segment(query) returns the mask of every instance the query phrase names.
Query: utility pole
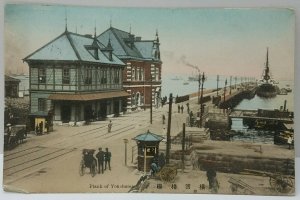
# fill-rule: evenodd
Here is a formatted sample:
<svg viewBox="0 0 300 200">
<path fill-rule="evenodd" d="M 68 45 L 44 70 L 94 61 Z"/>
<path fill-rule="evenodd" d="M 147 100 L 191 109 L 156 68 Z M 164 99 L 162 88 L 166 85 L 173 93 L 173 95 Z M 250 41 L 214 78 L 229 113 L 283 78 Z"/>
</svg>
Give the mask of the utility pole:
<svg viewBox="0 0 300 200">
<path fill-rule="evenodd" d="M 237 78 L 237 77 L 235 77 L 235 88 L 236 90 Z"/>
<path fill-rule="evenodd" d="M 200 94 L 201 80 L 201 75 L 199 71 L 198 84 L 199 82 L 198 93 L 198 104 L 200 104 Z"/>
<path fill-rule="evenodd" d="M 219 87 L 218 89 L 219 79 L 219 75 L 217 75 L 217 95 L 218 97 L 218 93 Z"/>
<path fill-rule="evenodd" d="M 231 88 L 232 80 L 232 76 L 230 76 L 230 89 L 229 93 L 231 96 Z"/>
<path fill-rule="evenodd" d="M 168 121 L 167 134 L 167 138 L 166 153 L 166 164 L 169 164 L 170 153 L 171 143 L 170 133 L 171 129 L 171 125 L 172 109 L 172 102 L 173 100 L 172 93 L 170 93 L 169 102 L 169 106 Z"/>
<path fill-rule="evenodd" d="M 225 102 L 226 89 L 227 83 L 227 79 L 225 80 L 224 93 L 224 100 L 223 101 Z"/>
<path fill-rule="evenodd" d="M 184 166 L 184 162 L 185 148 L 185 123 L 183 123 L 183 127 L 182 138 L 182 154 L 181 158 L 182 162 L 182 170 L 183 172 L 185 167 Z"/>
<path fill-rule="evenodd" d="M 202 128 L 203 114 L 203 85 L 205 80 L 205 76 L 203 71 L 201 83 L 201 92 L 200 107 L 200 123 L 199 121 L 200 125 L 200 128 Z"/>
<path fill-rule="evenodd" d="M 152 124 L 152 105 L 153 107 L 152 102 L 152 72 L 150 72 L 150 124 Z"/>
</svg>

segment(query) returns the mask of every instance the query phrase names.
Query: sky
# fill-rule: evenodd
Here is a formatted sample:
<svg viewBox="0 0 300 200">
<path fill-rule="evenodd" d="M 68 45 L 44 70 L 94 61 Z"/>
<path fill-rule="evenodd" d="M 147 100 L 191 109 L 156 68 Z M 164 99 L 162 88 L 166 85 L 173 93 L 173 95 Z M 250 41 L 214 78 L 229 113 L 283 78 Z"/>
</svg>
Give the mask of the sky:
<svg viewBox="0 0 300 200">
<path fill-rule="evenodd" d="M 81 34 L 93 34 L 96 25 L 97 35 L 109 28 L 110 24 L 114 27 L 128 32 L 130 28 L 132 33 L 145 39 L 154 39 L 156 30 L 159 35 L 163 74 L 192 74 L 196 70 L 191 66 L 195 66 L 207 74 L 231 76 L 243 76 L 260 78 L 263 70 L 266 57 L 266 49 L 269 48 L 269 60 L 271 72 L 274 78 L 278 80 L 292 80 L 294 75 L 295 18 L 293 10 L 283 9 L 258 9 L 239 9 L 205 8 L 199 9 L 187 8 L 183 9 L 137 8 L 115 8 L 60 6 L 24 5 L 6 5 L 4 22 L 5 34 L 5 71 L 15 73 L 28 72 L 28 65 L 21 60 L 59 35 L 64 31 L 67 17 L 67 26 L 69 31 Z"/>
</svg>

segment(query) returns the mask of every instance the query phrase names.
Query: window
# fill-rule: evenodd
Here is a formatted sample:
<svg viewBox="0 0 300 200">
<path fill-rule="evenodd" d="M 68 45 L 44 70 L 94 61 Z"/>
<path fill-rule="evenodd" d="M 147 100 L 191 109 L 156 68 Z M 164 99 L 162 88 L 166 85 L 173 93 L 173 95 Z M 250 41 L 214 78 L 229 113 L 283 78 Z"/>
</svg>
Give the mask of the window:
<svg viewBox="0 0 300 200">
<path fill-rule="evenodd" d="M 107 82 L 107 71 L 106 70 L 102 70 L 101 77 L 101 84 L 106 84 Z"/>
<path fill-rule="evenodd" d="M 65 69 L 67 68 L 63 69 L 62 78 L 62 83 L 65 84 L 70 84 L 70 69 Z"/>
<path fill-rule="evenodd" d="M 117 85 L 120 81 L 120 70 L 118 69 L 115 70 L 114 83 L 117 83 Z"/>
<path fill-rule="evenodd" d="M 141 68 L 141 79 L 143 82 L 144 78 L 144 68 Z"/>
<path fill-rule="evenodd" d="M 46 102 L 47 102 L 45 98 L 38 98 L 38 111 L 46 111 Z"/>
<path fill-rule="evenodd" d="M 87 85 L 91 85 L 92 83 L 92 70 L 90 69 L 86 69 L 85 72 L 85 84 Z"/>
<path fill-rule="evenodd" d="M 136 80 L 135 79 L 135 67 L 132 67 L 132 72 L 131 77 L 132 75 L 132 81 Z"/>
<path fill-rule="evenodd" d="M 39 69 L 38 70 L 38 82 L 40 83 L 44 83 L 42 84 L 46 83 L 46 70 L 42 68 L 41 68 Z"/>
</svg>

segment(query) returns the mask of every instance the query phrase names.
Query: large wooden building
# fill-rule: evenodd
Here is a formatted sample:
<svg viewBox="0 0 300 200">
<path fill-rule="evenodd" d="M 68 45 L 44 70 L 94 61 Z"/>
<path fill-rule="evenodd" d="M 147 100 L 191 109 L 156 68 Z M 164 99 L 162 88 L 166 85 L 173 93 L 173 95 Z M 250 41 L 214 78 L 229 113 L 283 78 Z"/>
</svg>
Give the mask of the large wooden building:
<svg viewBox="0 0 300 200">
<path fill-rule="evenodd" d="M 123 72 L 123 87 L 130 95 L 127 99 L 127 111 L 148 107 L 150 106 L 151 98 L 152 95 L 152 105 L 157 107 L 160 103 L 161 95 L 161 70 L 162 62 L 160 58 L 160 54 L 158 33 L 156 31 L 155 40 L 142 40 L 141 37 L 137 37 L 129 32 L 127 32 L 111 27 L 98 36 L 98 39 L 101 43 L 106 44 L 110 41 L 115 54 L 119 58 L 126 64 L 125 70 Z"/>
<path fill-rule="evenodd" d="M 69 32 L 67 29 L 62 34 L 25 58 L 23 59 L 29 64 L 30 82 L 30 114 L 36 119 L 48 115 L 52 110 L 54 122 L 65 123 L 79 123 L 90 120 L 104 118 L 107 116 L 119 115 L 123 110 L 124 105 L 126 105 L 126 99 L 129 94 L 123 90 L 122 73 L 125 65 L 114 53 L 108 40 L 105 46 L 96 39 L 96 32 L 93 38 L 91 35 L 81 35 Z M 35 120 L 35 127 L 38 122 Z"/>
</svg>

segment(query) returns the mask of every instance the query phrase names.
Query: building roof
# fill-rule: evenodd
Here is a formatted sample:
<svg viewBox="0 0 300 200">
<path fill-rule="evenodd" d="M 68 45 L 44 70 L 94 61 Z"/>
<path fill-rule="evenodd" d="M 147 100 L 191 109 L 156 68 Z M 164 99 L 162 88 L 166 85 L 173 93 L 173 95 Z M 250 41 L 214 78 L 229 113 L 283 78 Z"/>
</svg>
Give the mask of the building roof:
<svg viewBox="0 0 300 200">
<path fill-rule="evenodd" d="M 22 82 L 18 79 L 14 78 L 7 75 L 5 75 L 5 82 L 12 82 L 17 83 Z"/>
<path fill-rule="evenodd" d="M 108 56 L 101 50 L 106 48 L 97 39 L 90 36 L 73 33 L 66 31 L 50 42 L 34 52 L 25 58 L 23 59 L 26 61 L 45 61 L 43 60 L 52 61 L 84 61 L 88 62 L 108 64 L 117 65 L 125 65 L 116 55 L 112 54 L 112 60 L 110 60 Z M 95 49 L 98 54 L 98 60 L 91 51 L 91 48 Z"/>
<path fill-rule="evenodd" d="M 111 45 L 114 50 L 114 52 L 119 58 L 124 59 L 132 59 L 153 60 L 160 61 L 160 59 L 155 57 L 154 53 L 153 53 L 156 49 L 159 51 L 159 42 L 155 40 L 141 40 L 141 37 L 136 37 L 132 34 L 128 32 L 124 31 L 111 27 L 105 31 L 98 36 L 98 40 L 103 44 L 107 44 L 109 40 L 111 41 Z M 157 44 L 158 46 L 157 46 L 153 44 Z"/>
<path fill-rule="evenodd" d="M 147 132 L 139 135 L 134 138 L 133 139 L 133 140 L 142 141 L 146 141 L 151 142 L 149 141 L 155 142 L 162 141 L 164 138 L 163 137 L 156 134 L 152 133 L 148 130 Z"/>
<path fill-rule="evenodd" d="M 75 101 L 87 101 L 94 100 L 107 99 L 119 97 L 125 97 L 130 96 L 127 92 L 123 91 L 114 91 L 112 92 L 107 92 L 89 93 L 79 94 L 61 93 L 52 94 L 47 98 L 49 99 L 54 100 L 58 100 Z"/>
</svg>

